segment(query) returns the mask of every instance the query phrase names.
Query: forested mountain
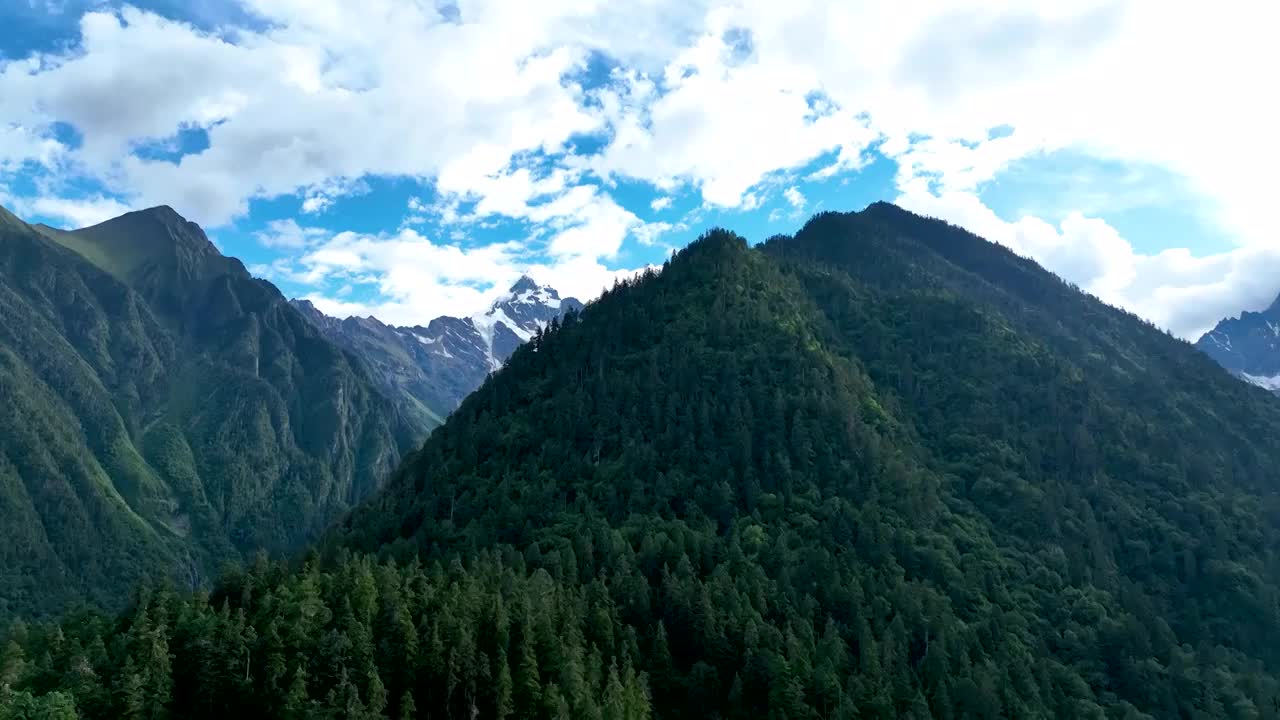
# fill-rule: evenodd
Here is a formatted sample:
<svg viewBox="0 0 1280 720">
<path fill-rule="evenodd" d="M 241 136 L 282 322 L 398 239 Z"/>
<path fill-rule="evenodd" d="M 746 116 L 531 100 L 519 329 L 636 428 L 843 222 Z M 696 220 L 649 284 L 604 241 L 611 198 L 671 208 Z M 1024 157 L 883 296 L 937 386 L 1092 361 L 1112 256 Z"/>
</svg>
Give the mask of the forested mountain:
<svg viewBox="0 0 1280 720">
<path fill-rule="evenodd" d="M 197 586 L 224 561 L 261 549 L 288 553 L 302 547 L 353 504 L 376 488 L 419 431 L 405 422 L 348 356 L 320 336 L 269 283 L 252 278 L 237 260 L 222 256 L 197 226 L 164 207 L 133 213 L 74 233 L 27 225 L 6 212 L 0 222 L 0 407 L 0 618 L 37 616 L 86 600 L 107 608 L 122 608 L 142 577 L 161 574 L 185 586 Z"/>
<path fill-rule="evenodd" d="M 557 291 L 523 276 L 484 312 L 462 318 L 441 315 L 426 326 L 397 327 L 384 324 L 375 317 L 350 317 L 340 320 L 323 314 L 309 300 L 292 300 L 292 304 L 330 340 L 356 355 L 367 367 L 385 394 L 400 405 L 402 412 L 426 429 L 437 425 L 520 345 L 553 320 L 571 311 L 581 310 L 583 304 L 575 298 L 560 298 Z"/>
<path fill-rule="evenodd" d="M 878 203 L 859 213 L 817 215 L 798 233 L 753 248 L 726 231 L 711 231 L 655 272 L 623 284 L 527 343 L 409 457 L 382 491 L 351 514 L 298 570 L 263 562 L 229 576 L 212 596 L 150 590 L 118 621 L 87 616 L 11 631 L 0 674 L 9 707 L 97 716 L 216 717 L 248 713 L 280 717 L 761 718 L 1280 718 L 1280 615 L 1276 475 L 1280 462 L 1280 404 L 1223 373 L 1193 347 L 1079 292 L 1031 262 L 956 228 Z"/>
<path fill-rule="evenodd" d="M 1245 380 L 1280 394 L 1280 297 L 1271 306 L 1262 312 L 1243 312 L 1240 317 L 1224 319 L 1212 330 L 1200 338 L 1195 345 L 1225 368 Z"/>
</svg>

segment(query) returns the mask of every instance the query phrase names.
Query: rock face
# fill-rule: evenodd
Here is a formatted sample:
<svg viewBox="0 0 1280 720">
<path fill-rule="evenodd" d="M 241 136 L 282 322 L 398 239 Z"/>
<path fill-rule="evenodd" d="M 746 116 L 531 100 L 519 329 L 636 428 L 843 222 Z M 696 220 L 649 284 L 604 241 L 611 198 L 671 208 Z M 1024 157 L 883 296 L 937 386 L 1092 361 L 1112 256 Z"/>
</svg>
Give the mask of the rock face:
<svg viewBox="0 0 1280 720">
<path fill-rule="evenodd" d="M 561 298 L 556 290 L 523 276 L 486 311 L 469 317 L 441 316 L 424 326 L 398 327 L 387 325 L 372 317 L 352 317 L 341 320 L 323 314 L 308 300 L 292 300 L 294 307 L 329 339 L 361 358 L 384 393 L 400 404 L 404 413 L 426 428 L 437 425 L 494 370 L 498 369 L 521 344 L 532 338 L 537 331 L 567 313 L 580 311 L 584 305 L 575 298 Z"/>
<path fill-rule="evenodd" d="M 1238 318 L 1226 318 L 1197 341 L 1196 346 L 1228 370 L 1245 380 L 1280 394 L 1280 297 L 1271 306 L 1262 312 L 1245 312 Z"/>
<path fill-rule="evenodd" d="M 0 213 L 0 407 L 0 600 L 0 616 L 37 616 L 85 600 L 107 607 L 123 605 L 139 577 L 168 575 L 184 585 L 198 585 L 224 561 L 263 549 L 282 554 L 298 549 L 379 485 L 420 433 L 376 388 L 364 369 L 305 320 L 270 283 L 252 278 L 239 261 L 222 255 L 199 228 L 166 206 L 133 213 L 73 233 L 24 223 L 8 213 Z"/>
</svg>

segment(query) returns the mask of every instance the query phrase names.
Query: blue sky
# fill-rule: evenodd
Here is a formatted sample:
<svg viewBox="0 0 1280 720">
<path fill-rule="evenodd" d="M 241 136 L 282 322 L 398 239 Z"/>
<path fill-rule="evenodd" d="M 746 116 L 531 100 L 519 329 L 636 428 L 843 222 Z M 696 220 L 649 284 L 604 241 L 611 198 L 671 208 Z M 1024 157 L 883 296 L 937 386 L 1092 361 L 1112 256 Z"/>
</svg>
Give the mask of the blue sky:
<svg viewBox="0 0 1280 720">
<path fill-rule="evenodd" d="M 0 203 L 30 220 L 73 228 L 146 206 L 167 204 L 203 225 L 218 245 L 292 296 L 309 297 L 331 314 L 371 314 L 403 324 L 477 311 L 525 271 L 567 293 L 590 297 L 616 278 L 658 262 L 711 226 L 727 226 L 755 241 L 794 230 L 816 210 L 857 210 L 878 199 L 948 219 L 1036 259 L 1070 280 L 1183 336 L 1195 337 L 1220 317 L 1267 305 L 1280 290 L 1280 251 L 1266 214 L 1279 118 L 1258 87 L 1275 57 L 1264 32 L 1271 11 L 1257 4 L 1226 8 L 1207 16 L 1139 0 L 1083 2 L 908 2 L 894 8 L 858 1 L 658 0 L 623 5 L 575 0 L 374 0 L 356 5 L 335 0 L 153 0 L 127 5 L 106 0 L 15 0 L 0 11 Z M 1231 39 L 1192 58 L 1184 49 L 1186 37 L 1214 38 L 1219 21 Z"/>
</svg>

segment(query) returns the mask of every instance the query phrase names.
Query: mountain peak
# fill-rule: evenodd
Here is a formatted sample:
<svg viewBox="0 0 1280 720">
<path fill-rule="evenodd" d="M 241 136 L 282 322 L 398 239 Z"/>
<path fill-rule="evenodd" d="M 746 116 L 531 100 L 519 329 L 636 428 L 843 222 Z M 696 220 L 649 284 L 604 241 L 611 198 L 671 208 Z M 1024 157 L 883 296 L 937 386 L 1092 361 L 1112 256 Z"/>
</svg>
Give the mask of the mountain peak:
<svg viewBox="0 0 1280 720">
<path fill-rule="evenodd" d="M 902 208 L 893 203 L 887 201 L 879 200 L 871 203 L 864 209 L 864 211 L 883 212 L 887 211 L 906 212 Z"/>
<path fill-rule="evenodd" d="M 870 218 L 831 217 L 792 239 L 756 251 L 729 232 L 713 231 L 671 259 L 664 270 L 602 297 L 581 319 L 520 353 L 470 397 L 394 478 L 376 502 L 351 513 L 333 543 L 372 553 L 452 557 L 445 537 L 527 558 L 526 572 L 560 572 L 562 558 L 539 549 L 581 543 L 584 526 L 627 535 L 620 552 L 579 553 L 567 577 L 588 584 L 625 576 L 605 602 L 664 596 L 664 602 L 633 603 L 626 612 L 659 642 L 653 714 L 685 715 L 687 684 L 712 680 L 702 714 L 723 716 L 752 703 L 762 717 L 775 694 L 763 692 L 744 702 L 738 690 L 769 679 L 715 683 L 753 663 L 733 652 L 770 642 L 791 649 L 790 626 L 822 627 L 833 657 L 871 647 L 895 659 L 840 671 L 883 675 L 876 688 L 894 687 L 901 672 L 923 654 L 914 640 L 951 628 L 935 685 L 942 690 L 973 651 L 1028 680 L 1007 684 L 1010 714 L 1083 714 L 1069 703 L 1101 717 L 1134 706 L 1153 717 L 1178 714 L 1141 683 L 1117 682 L 1128 670 L 1058 660 L 1061 593 L 1081 593 L 1134 627 L 1124 661 L 1161 668 L 1169 647 L 1200 654 L 1184 666 L 1215 662 L 1218 632 L 1240 657 L 1275 659 L 1276 618 L 1248 610 L 1277 585 L 1266 571 L 1276 539 L 1242 541 L 1246 534 L 1273 530 L 1257 498 L 1270 496 L 1280 413 L 1214 373 L 1175 339 L 1080 292 L 999 246 L 945 224 L 878 204 Z M 1216 576 L 1196 586 L 1178 564 L 1121 549 L 1135 537 L 1157 536 L 1167 559 L 1213 535 L 1196 513 L 1240 506 L 1251 518 L 1225 531 L 1251 553 L 1228 570 L 1248 592 L 1214 593 Z M 797 537 L 792 558 L 822 558 L 798 581 L 787 562 L 757 561 L 747 542 L 764 548 L 777 537 Z M 632 548 L 664 543 L 671 523 L 697 524 L 698 541 L 648 564 Z M 886 709 L 913 702 L 921 717 L 955 708 L 921 701 L 930 692 L 901 682 L 902 690 L 882 690 Z M 1017 592 L 960 570 L 969 563 L 1017 564 Z M 751 607 L 750 587 L 786 589 L 790 610 L 761 614 Z M 990 612 L 1022 619 L 979 638 L 964 629 Z M 1043 697 L 1028 664 L 1050 664 L 1064 680 Z M 815 680 L 796 680 L 795 715 L 818 716 L 803 691 Z M 1082 633 L 1084 652 L 1107 652 L 1112 639 Z M 1063 555 L 1061 547 L 1098 546 L 1105 570 L 1087 553 Z M 848 529 L 860 522 L 884 529 L 882 538 Z M 804 515 L 812 508 L 832 508 L 829 523 Z M 913 595 L 894 582 L 909 565 Z M 683 625 L 665 642 L 674 607 Z M 999 715 L 1004 695 L 991 693 L 990 716 Z M 733 529 L 751 523 L 753 541 Z M 975 412 L 1000 422 L 973 422 Z"/>
<path fill-rule="evenodd" d="M 510 287 L 509 293 L 516 294 L 526 291 L 536 291 L 541 287 L 534 279 L 527 274 L 522 274 L 520 278 Z"/>
<path fill-rule="evenodd" d="M 186 224 L 190 222 L 170 206 L 166 204 L 134 211 L 125 215 L 134 214 L 152 219 L 167 224 Z"/>
<path fill-rule="evenodd" d="M 2 206 L 0 206 L 0 228 L 7 227 L 22 227 L 26 225 L 21 219 Z"/>
<path fill-rule="evenodd" d="M 224 257 L 199 226 L 183 217 L 167 204 L 134 211 L 92 226 L 61 235 L 56 239 L 118 277 L 128 279 L 143 268 L 154 270 L 165 268 L 187 277 L 205 276 L 227 272 L 244 273 L 242 265 L 237 261 Z"/>
<path fill-rule="evenodd" d="M 1268 307 L 1260 312 L 1246 311 L 1237 316 L 1225 318 L 1196 342 L 1196 346 L 1229 371 L 1244 379 L 1280 393 L 1280 309 L 1280 297 Z"/>
<path fill-rule="evenodd" d="M 336 319 L 325 315 L 308 300 L 291 300 L 294 307 L 327 337 L 362 359 L 390 397 L 399 398 L 407 416 L 422 418 L 427 426 L 437 425 L 493 371 L 502 366 L 522 342 L 528 341 L 541 329 L 567 313 L 581 311 L 584 304 L 572 297 L 562 298 L 556 290 L 524 274 L 486 309 L 464 317 L 438 316 L 424 325 L 409 327 L 388 326 L 375 317 Z"/>
</svg>

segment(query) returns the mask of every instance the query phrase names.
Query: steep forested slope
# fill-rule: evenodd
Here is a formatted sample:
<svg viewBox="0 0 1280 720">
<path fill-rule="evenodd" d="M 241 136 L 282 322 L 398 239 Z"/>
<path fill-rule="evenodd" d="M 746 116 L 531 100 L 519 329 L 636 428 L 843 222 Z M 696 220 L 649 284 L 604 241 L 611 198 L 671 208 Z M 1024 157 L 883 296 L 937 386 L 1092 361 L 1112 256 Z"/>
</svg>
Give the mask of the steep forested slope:
<svg viewBox="0 0 1280 720">
<path fill-rule="evenodd" d="M 655 273 L 619 287 L 522 348 L 407 460 L 383 492 L 356 510 L 297 575 L 265 564 L 229 578 L 214 598 L 151 593 L 116 624 L 86 619 L 13 633 L 11 703 L 76 703 L 88 717 L 156 706 L 190 717 L 217 717 L 249 706 L 282 716 L 709 718 L 1277 717 L 1280 656 L 1275 475 L 1280 411 L 1268 396 L 1235 381 L 1188 345 L 1081 294 L 1034 264 L 955 228 L 877 204 L 858 214 L 818 216 L 799 233 L 752 249 L 731 233 L 712 231 Z"/>
<path fill-rule="evenodd" d="M 262 548 L 283 552 L 299 548 L 379 483 L 413 433 L 344 354 L 317 334 L 270 284 L 251 278 L 238 261 L 221 256 L 198 227 L 159 207 L 71 233 L 29 227 L 10 215 L 0 226 L 0 406 L 0 589 L 0 617 L 59 611 L 82 599 L 118 609 L 143 575 L 158 574 L 194 587 L 224 559 Z"/>
</svg>

